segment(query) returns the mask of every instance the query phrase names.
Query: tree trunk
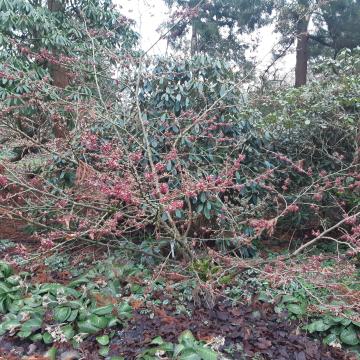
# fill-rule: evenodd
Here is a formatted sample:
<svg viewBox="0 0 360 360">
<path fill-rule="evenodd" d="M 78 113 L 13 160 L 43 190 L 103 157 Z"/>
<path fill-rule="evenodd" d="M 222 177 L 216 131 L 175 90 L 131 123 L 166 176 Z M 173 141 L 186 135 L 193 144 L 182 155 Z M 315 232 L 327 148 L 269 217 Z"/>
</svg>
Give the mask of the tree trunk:
<svg viewBox="0 0 360 360">
<path fill-rule="evenodd" d="M 48 0 L 47 4 L 48 6 L 48 10 L 52 12 L 58 12 L 63 10 L 63 4 L 61 0 Z"/>
<path fill-rule="evenodd" d="M 197 52 L 198 51 L 197 46 L 197 31 L 196 29 L 195 18 L 192 22 L 192 30 L 191 43 L 191 47 L 190 52 L 191 56 L 194 56 Z"/>
<path fill-rule="evenodd" d="M 69 79 L 65 68 L 64 68 L 59 64 L 50 64 L 49 69 L 53 82 L 54 85 L 61 88 L 65 88 L 69 83 Z M 64 11 L 64 5 L 62 1 L 60 0 L 48 0 L 48 3 L 47 3 L 49 11 L 54 12 L 60 12 Z M 57 53 L 56 49 L 52 49 L 54 55 L 58 54 Z"/>
<path fill-rule="evenodd" d="M 296 56 L 295 79 L 295 87 L 299 87 L 305 85 L 307 81 L 307 70 L 308 58 L 309 54 L 308 50 L 309 34 L 308 35 L 309 16 L 299 20 L 297 24 L 296 33 L 297 42 L 296 49 Z"/>
<path fill-rule="evenodd" d="M 66 69 L 60 64 L 49 64 L 48 66 L 51 77 L 53 81 L 53 85 L 62 89 L 69 85 L 69 78 Z M 56 138 L 65 138 L 68 132 L 65 124 L 62 124 L 60 120 L 53 119 L 53 132 Z M 64 2 L 61 0 L 48 0 L 47 4 L 49 11 L 54 12 L 60 12 L 64 11 Z M 52 51 L 53 55 L 55 56 L 59 53 L 55 47 Z"/>
</svg>

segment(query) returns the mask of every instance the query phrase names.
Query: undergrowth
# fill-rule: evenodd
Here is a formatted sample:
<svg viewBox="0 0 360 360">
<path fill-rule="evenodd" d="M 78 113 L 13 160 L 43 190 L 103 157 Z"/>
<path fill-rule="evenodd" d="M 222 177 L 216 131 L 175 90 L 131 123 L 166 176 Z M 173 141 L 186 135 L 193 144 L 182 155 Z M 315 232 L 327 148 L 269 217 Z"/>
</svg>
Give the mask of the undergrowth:
<svg viewBox="0 0 360 360">
<path fill-rule="evenodd" d="M 109 357 L 110 346 L 121 329 L 126 329 L 135 312 L 153 319 L 161 314 L 161 309 L 171 306 L 173 316 L 181 315 L 191 319 L 194 309 L 185 304 L 212 306 L 225 300 L 235 306 L 241 304 L 268 303 L 283 320 L 296 323 L 300 331 L 320 339 L 324 344 L 359 352 L 359 328 L 358 297 L 360 289 L 357 280 L 359 271 L 346 260 L 316 255 L 314 260 L 308 257 L 297 261 L 277 259 L 268 263 L 239 271 L 242 261 L 232 269 L 204 255 L 190 266 L 184 267 L 166 262 L 155 264 L 151 267 L 129 261 L 117 261 L 116 257 L 106 257 L 94 263 L 91 257 L 83 259 L 80 266 L 71 266 L 72 258 L 65 254 L 57 254 L 45 259 L 45 272 L 51 274 L 55 269 L 61 271 L 61 264 L 66 264 L 69 275 L 65 283 L 38 283 L 36 275 L 2 262 L 0 276 L 0 310 L 1 314 L 0 334 L 44 343 L 49 347 L 50 355 L 67 343 L 76 349 L 81 349 L 82 343 L 88 340 L 96 342 L 99 356 L 114 359 L 123 358 L 118 356 Z M 189 329 L 179 336 L 178 345 L 153 334 L 153 340 L 141 346 L 138 359 L 158 359 L 165 355 L 169 358 L 192 359 L 216 359 L 221 354 L 226 357 L 225 339 L 215 336 L 199 343 Z M 254 318 L 262 315 L 254 310 Z M 278 272 L 269 268 L 274 265 Z"/>
</svg>

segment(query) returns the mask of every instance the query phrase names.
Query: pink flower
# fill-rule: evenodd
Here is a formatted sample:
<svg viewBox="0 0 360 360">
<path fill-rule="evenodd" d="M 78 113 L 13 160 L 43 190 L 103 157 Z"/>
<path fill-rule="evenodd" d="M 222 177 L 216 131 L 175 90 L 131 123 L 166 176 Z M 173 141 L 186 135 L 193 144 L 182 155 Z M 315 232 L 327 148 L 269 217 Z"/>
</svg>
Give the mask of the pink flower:
<svg viewBox="0 0 360 360">
<path fill-rule="evenodd" d="M 288 213 L 295 213 L 299 211 L 299 206 L 295 204 L 292 204 L 288 206 L 285 212 Z"/>
<path fill-rule="evenodd" d="M 91 151 L 94 151 L 98 149 L 98 145 L 97 142 L 98 138 L 97 135 L 89 133 L 86 133 L 82 138 L 81 144 L 87 149 Z"/>
<path fill-rule="evenodd" d="M 24 245 L 20 244 L 18 244 L 17 246 L 16 244 L 15 251 L 16 253 L 24 257 L 28 256 L 29 255 L 29 251 L 28 250 Z"/>
<path fill-rule="evenodd" d="M 345 224 L 352 225 L 356 224 L 356 216 L 347 216 L 345 219 Z"/>
<path fill-rule="evenodd" d="M 335 180 L 335 185 L 339 187 L 340 185 L 341 187 L 342 182 L 342 178 L 341 177 L 337 177 Z"/>
<path fill-rule="evenodd" d="M 314 200 L 319 201 L 321 201 L 323 197 L 323 194 L 319 192 L 320 193 L 315 193 L 313 196 Z"/>
<path fill-rule="evenodd" d="M 112 145 L 108 143 L 109 144 L 106 144 L 102 145 L 100 151 L 102 152 L 100 153 L 107 154 L 108 156 L 108 153 L 109 155 L 112 149 Z"/>
<path fill-rule="evenodd" d="M 238 159 L 240 162 L 244 161 L 246 157 L 244 154 L 239 154 Z"/>
<path fill-rule="evenodd" d="M 123 213 L 119 212 L 118 212 L 114 214 L 114 219 L 117 221 L 119 221 L 123 219 L 124 215 Z"/>
<path fill-rule="evenodd" d="M 316 230 L 312 230 L 312 234 L 314 237 L 318 237 L 320 234 L 320 230 L 314 231 Z"/>
<path fill-rule="evenodd" d="M 196 185 L 196 189 L 199 191 L 204 191 L 207 187 L 205 182 L 203 181 L 199 181 Z"/>
<path fill-rule="evenodd" d="M 167 205 L 166 210 L 170 212 L 174 212 L 174 211 L 182 209 L 184 205 L 184 202 L 181 200 L 176 200 Z"/>
<path fill-rule="evenodd" d="M 353 235 L 360 236 L 360 225 L 358 225 L 354 227 L 353 226 L 352 231 Z"/>
<path fill-rule="evenodd" d="M 63 208 L 68 204 L 68 201 L 65 199 L 61 199 L 63 200 L 59 200 L 56 204 L 55 206 L 58 208 L 62 209 Z"/>
<path fill-rule="evenodd" d="M 8 184 L 8 180 L 5 176 L 1 175 L 0 178 L 0 186 L 4 187 Z"/>
<path fill-rule="evenodd" d="M 165 169 L 165 165 L 161 163 L 157 163 L 155 166 L 156 171 L 159 172 L 163 172 Z"/>
<path fill-rule="evenodd" d="M 141 152 L 139 151 L 137 152 L 133 152 L 135 153 L 130 154 L 130 159 L 135 162 L 139 162 L 142 158 L 143 156 Z"/>
<path fill-rule="evenodd" d="M 169 154 L 166 155 L 165 159 L 168 161 L 174 160 L 176 159 L 178 155 L 177 156 L 177 151 L 176 149 L 172 149 L 169 153 Z"/>
<path fill-rule="evenodd" d="M 276 225 L 276 219 L 272 219 L 268 220 L 264 219 L 251 219 L 249 222 L 252 227 L 259 233 L 260 233 L 264 230 L 266 230 L 270 236 L 273 233 Z"/>
<path fill-rule="evenodd" d="M 119 164 L 117 159 L 115 158 L 111 158 L 107 161 L 106 166 L 111 170 L 117 170 L 119 168 Z"/>
<path fill-rule="evenodd" d="M 44 238 L 42 239 L 41 240 L 41 248 L 45 250 L 49 250 L 53 248 L 55 245 L 55 244 L 52 240 Z"/>
<path fill-rule="evenodd" d="M 161 183 L 160 186 L 160 192 L 161 194 L 165 194 L 168 193 L 169 189 L 168 184 L 166 183 Z"/>
<path fill-rule="evenodd" d="M 146 180 L 148 181 L 152 181 L 154 178 L 154 174 L 152 173 L 145 173 L 145 175 L 144 175 Z"/>
</svg>

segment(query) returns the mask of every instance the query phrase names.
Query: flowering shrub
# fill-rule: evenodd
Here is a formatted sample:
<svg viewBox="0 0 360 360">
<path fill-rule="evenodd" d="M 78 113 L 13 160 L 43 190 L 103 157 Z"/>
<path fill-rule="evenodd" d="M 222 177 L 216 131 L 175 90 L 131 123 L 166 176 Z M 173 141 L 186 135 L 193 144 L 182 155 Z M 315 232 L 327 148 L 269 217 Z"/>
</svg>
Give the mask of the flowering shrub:
<svg viewBox="0 0 360 360">
<path fill-rule="evenodd" d="M 254 93 L 249 101 L 245 101 L 239 85 L 241 75 L 224 62 L 201 55 L 186 61 L 152 60 L 137 56 L 133 49 L 117 48 L 103 39 L 104 34 L 94 24 L 88 27 L 81 23 L 75 28 L 80 32 L 68 50 L 63 46 L 57 55 L 50 46 L 13 49 L 12 54 L 24 62 L 21 68 L 6 66 L 1 68 L 3 102 L 1 106 L 2 124 L 6 134 L 25 144 L 16 160 L 22 159 L 25 150 L 49 155 L 39 163 L 21 167 L 22 162 L 5 161 L 0 179 L 1 206 L 7 213 L 26 221 L 39 239 L 42 250 L 49 250 L 59 242 L 79 240 L 116 245 L 148 237 L 168 240 L 174 256 L 174 242 L 190 256 L 198 240 L 231 238 L 235 248 L 250 244 L 256 238 L 273 236 L 276 230 L 290 223 L 302 230 L 302 224 L 307 224 L 305 235 L 314 241 L 325 238 L 346 244 L 354 254 L 359 250 L 359 182 L 356 141 L 351 133 L 356 107 L 352 99 L 357 77 L 351 73 L 352 85 L 340 87 L 330 110 L 336 119 L 338 146 L 333 148 L 334 142 L 313 145 L 314 159 L 306 146 L 312 138 L 312 131 L 300 124 L 289 125 L 289 120 L 304 119 L 304 112 L 319 117 L 326 104 L 315 107 L 312 96 L 323 83 L 289 92 L 280 99 L 276 93 L 268 103 L 249 108 L 260 99 Z M 136 37 L 121 20 L 117 41 L 123 41 L 130 47 Z M 56 84 L 53 65 L 59 66 L 67 80 L 66 84 Z M 88 55 L 79 61 L 76 43 L 82 39 Z M 286 117 L 280 116 L 279 107 L 286 107 Z M 303 153 L 299 151 L 297 141 L 302 138 Z M 346 113 L 347 125 L 341 125 Z M 346 84 L 346 75 L 342 74 L 342 82 Z M 342 110 L 346 101 L 350 109 Z M 317 131 L 325 125 L 319 121 Z M 335 124 L 328 124 L 328 129 L 333 130 Z M 111 18 L 107 7 L 103 11 Z"/>
</svg>

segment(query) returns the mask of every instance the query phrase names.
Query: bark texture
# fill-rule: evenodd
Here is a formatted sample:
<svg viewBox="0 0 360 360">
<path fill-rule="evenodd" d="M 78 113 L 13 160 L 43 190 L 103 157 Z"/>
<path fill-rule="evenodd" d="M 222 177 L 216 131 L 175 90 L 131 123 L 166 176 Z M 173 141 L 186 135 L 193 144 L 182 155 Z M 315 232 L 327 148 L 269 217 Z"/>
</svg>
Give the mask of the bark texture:
<svg viewBox="0 0 360 360">
<path fill-rule="evenodd" d="M 297 40 L 296 47 L 296 57 L 295 78 L 295 87 L 299 87 L 305 85 L 307 81 L 307 69 L 309 53 L 309 33 L 308 35 L 309 16 L 299 20 L 297 24 L 296 31 L 296 36 Z"/>
</svg>

